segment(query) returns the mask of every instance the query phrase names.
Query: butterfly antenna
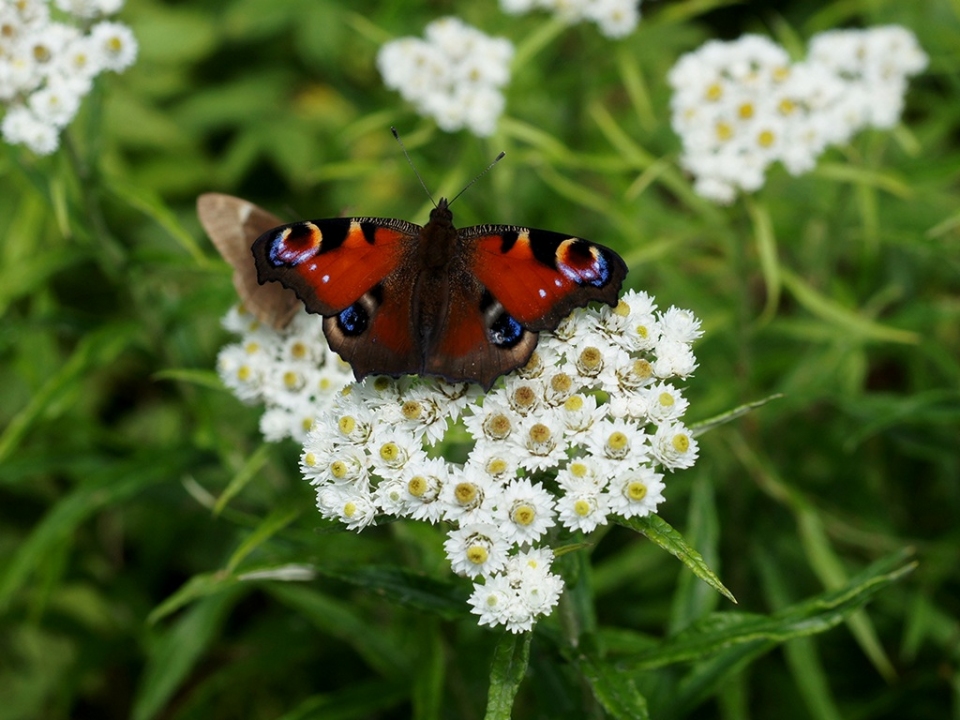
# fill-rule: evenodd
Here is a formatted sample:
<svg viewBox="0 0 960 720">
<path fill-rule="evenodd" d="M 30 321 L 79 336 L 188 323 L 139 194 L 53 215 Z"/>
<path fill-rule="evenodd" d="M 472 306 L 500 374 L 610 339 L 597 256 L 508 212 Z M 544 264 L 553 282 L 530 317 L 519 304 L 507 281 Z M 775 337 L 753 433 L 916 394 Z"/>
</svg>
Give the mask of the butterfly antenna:
<svg viewBox="0 0 960 720">
<path fill-rule="evenodd" d="M 428 197 L 436 208 L 437 204 L 435 201 L 413 162 L 402 141 L 396 128 L 391 126 L 390 130 L 400 146 L 408 162 Z"/>
<path fill-rule="evenodd" d="M 453 199 L 448 202 L 448 206 L 453 204 L 454 201 L 458 198 L 470 187 L 478 180 L 488 172 L 501 160 L 505 157 L 505 152 L 501 151 L 491 163 L 462 189 Z"/>
</svg>

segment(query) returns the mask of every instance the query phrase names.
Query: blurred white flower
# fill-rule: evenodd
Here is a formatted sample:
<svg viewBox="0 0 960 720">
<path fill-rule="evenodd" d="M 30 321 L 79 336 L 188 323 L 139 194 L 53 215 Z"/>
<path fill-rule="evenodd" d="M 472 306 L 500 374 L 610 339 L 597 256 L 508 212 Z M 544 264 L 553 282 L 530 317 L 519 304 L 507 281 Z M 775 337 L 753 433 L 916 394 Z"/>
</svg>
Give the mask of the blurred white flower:
<svg viewBox="0 0 960 720">
<path fill-rule="evenodd" d="M 812 37 L 806 61 L 791 63 L 786 50 L 766 38 L 749 34 L 731 42 L 709 41 L 695 51 L 681 56 L 667 77 L 674 91 L 672 102 L 672 125 L 684 144 L 680 164 L 695 176 L 695 192 L 722 205 L 733 201 L 738 191 L 753 192 L 764 186 L 766 169 L 778 161 L 794 176 L 812 170 L 819 155 L 831 144 L 843 144 L 864 127 L 889 128 L 900 119 L 908 77 L 923 70 L 928 60 L 910 31 L 896 25 L 865 30 L 828 31 Z"/>
<path fill-rule="evenodd" d="M 550 11 L 568 23 L 576 23 L 584 21 L 591 21 L 597 24 L 602 34 L 611 38 L 619 38 L 627 35 L 635 29 L 639 21 L 641 0 L 500 0 L 500 9 L 509 14 L 522 14 L 536 9 Z"/>
<path fill-rule="evenodd" d="M 452 132 L 465 128 L 481 138 L 492 135 L 506 103 L 501 90 L 510 80 L 509 63 L 513 55 L 513 46 L 506 39 L 490 37 L 452 16 L 429 23 L 425 31 L 426 40 L 408 37 L 389 42 L 382 46 L 377 56 L 377 65 L 387 87 L 399 91 L 404 98 L 415 105 L 421 114 L 433 118 L 441 129 Z"/>
<path fill-rule="evenodd" d="M 20 0 L 0 5 L 0 110 L 5 110 L 0 133 L 7 143 L 25 145 L 38 155 L 54 153 L 59 144 L 59 132 L 74 119 L 84 96 L 90 91 L 93 78 L 105 69 L 121 73 L 136 59 L 137 43 L 130 28 L 120 23 L 100 21 L 87 31 L 90 21 L 115 13 L 122 7 L 122 0 L 54 0 L 60 17 L 73 23 L 52 21 L 48 0 Z"/>
</svg>

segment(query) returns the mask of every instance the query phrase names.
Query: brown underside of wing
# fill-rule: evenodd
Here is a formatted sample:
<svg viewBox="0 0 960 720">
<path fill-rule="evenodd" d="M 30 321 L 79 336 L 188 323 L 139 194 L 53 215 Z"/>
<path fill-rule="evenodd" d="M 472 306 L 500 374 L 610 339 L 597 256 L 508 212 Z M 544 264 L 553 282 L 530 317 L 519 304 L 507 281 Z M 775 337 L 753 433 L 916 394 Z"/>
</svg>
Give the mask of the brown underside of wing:
<svg viewBox="0 0 960 720">
<path fill-rule="evenodd" d="M 197 198 L 197 210 L 200 221 L 217 250 L 233 269 L 232 280 L 238 294 L 245 307 L 260 321 L 278 329 L 286 327 L 295 315 L 303 307 L 294 292 L 277 283 L 259 284 L 251 247 L 258 237 L 272 228 L 282 224 L 280 219 L 259 207 L 243 199 L 220 193 L 206 193 Z"/>
</svg>

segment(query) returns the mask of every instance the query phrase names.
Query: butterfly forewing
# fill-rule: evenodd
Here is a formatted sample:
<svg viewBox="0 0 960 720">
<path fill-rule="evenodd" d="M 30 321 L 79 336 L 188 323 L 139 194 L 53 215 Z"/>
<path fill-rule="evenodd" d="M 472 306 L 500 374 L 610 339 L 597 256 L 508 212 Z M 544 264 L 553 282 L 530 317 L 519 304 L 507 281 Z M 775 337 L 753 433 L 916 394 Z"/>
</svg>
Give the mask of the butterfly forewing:
<svg viewBox="0 0 960 720">
<path fill-rule="evenodd" d="M 627 268 L 622 259 L 610 249 L 583 239 L 555 232 L 512 226 L 477 226 L 460 230 L 465 243 L 473 247 L 472 269 L 478 279 L 515 320 L 528 330 L 541 331 L 554 329 L 574 309 L 597 300 L 615 306 Z"/>
<path fill-rule="evenodd" d="M 416 274 L 406 271 L 405 257 L 411 253 L 421 227 L 397 220 L 374 218 L 339 218 L 295 223 L 274 228 L 254 242 L 253 253 L 261 282 L 276 280 L 295 291 L 309 311 L 326 316 L 324 331 L 331 348 L 352 366 L 358 379 L 372 373 L 401 374 L 420 372 L 421 362 L 412 330 L 411 300 Z"/>
</svg>

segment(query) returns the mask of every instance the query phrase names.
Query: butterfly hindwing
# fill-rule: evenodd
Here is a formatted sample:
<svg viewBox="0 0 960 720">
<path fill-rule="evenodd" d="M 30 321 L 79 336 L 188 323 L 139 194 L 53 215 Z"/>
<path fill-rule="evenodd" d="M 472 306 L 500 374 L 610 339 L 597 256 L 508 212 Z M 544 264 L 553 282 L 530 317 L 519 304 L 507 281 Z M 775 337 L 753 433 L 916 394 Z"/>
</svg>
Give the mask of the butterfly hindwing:
<svg viewBox="0 0 960 720">
<path fill-rule="evenodd" d="M 424 371 L 455 381 L 476 381 L 488 389 L 499 376 L 525 364 L 536 346 L 538 334 L 524 328 L 509 316 L 502 306 L 468 269 L 464 263 L 455 263 L 451 271 L 447 294 L 446 311 L 426 353 Z"/>
<path fill-rule="evenodd" d="M 466 243 L 472 245 L 471 268 L 476 277 L 502 305 L 509 315 L 526 329 L 534 331 L 552 330 L 574 309 L 597 300 L 615 306 L 627 268 L 622 259 L 610 249 L 584 239 L 554 232 L 514 226 L 487 226 L 465 228 L 459 232 Z"/>
<path fill-rule="evenodd" d="M 294 292 L 277 283 L 261 285 L 258 281 L 256 268 L 250 253 L 252 244 L 260 235 L 283 222 L 274 215 L 243 199 L 220 193 L 207 193 L 198 197 L 197 208 L 200 221 L 217 250 L 233 269 L 233 283 L 245 307 L 260 321 L 278 329 L 285 327 L 302 306 Z"/>
</svg>

